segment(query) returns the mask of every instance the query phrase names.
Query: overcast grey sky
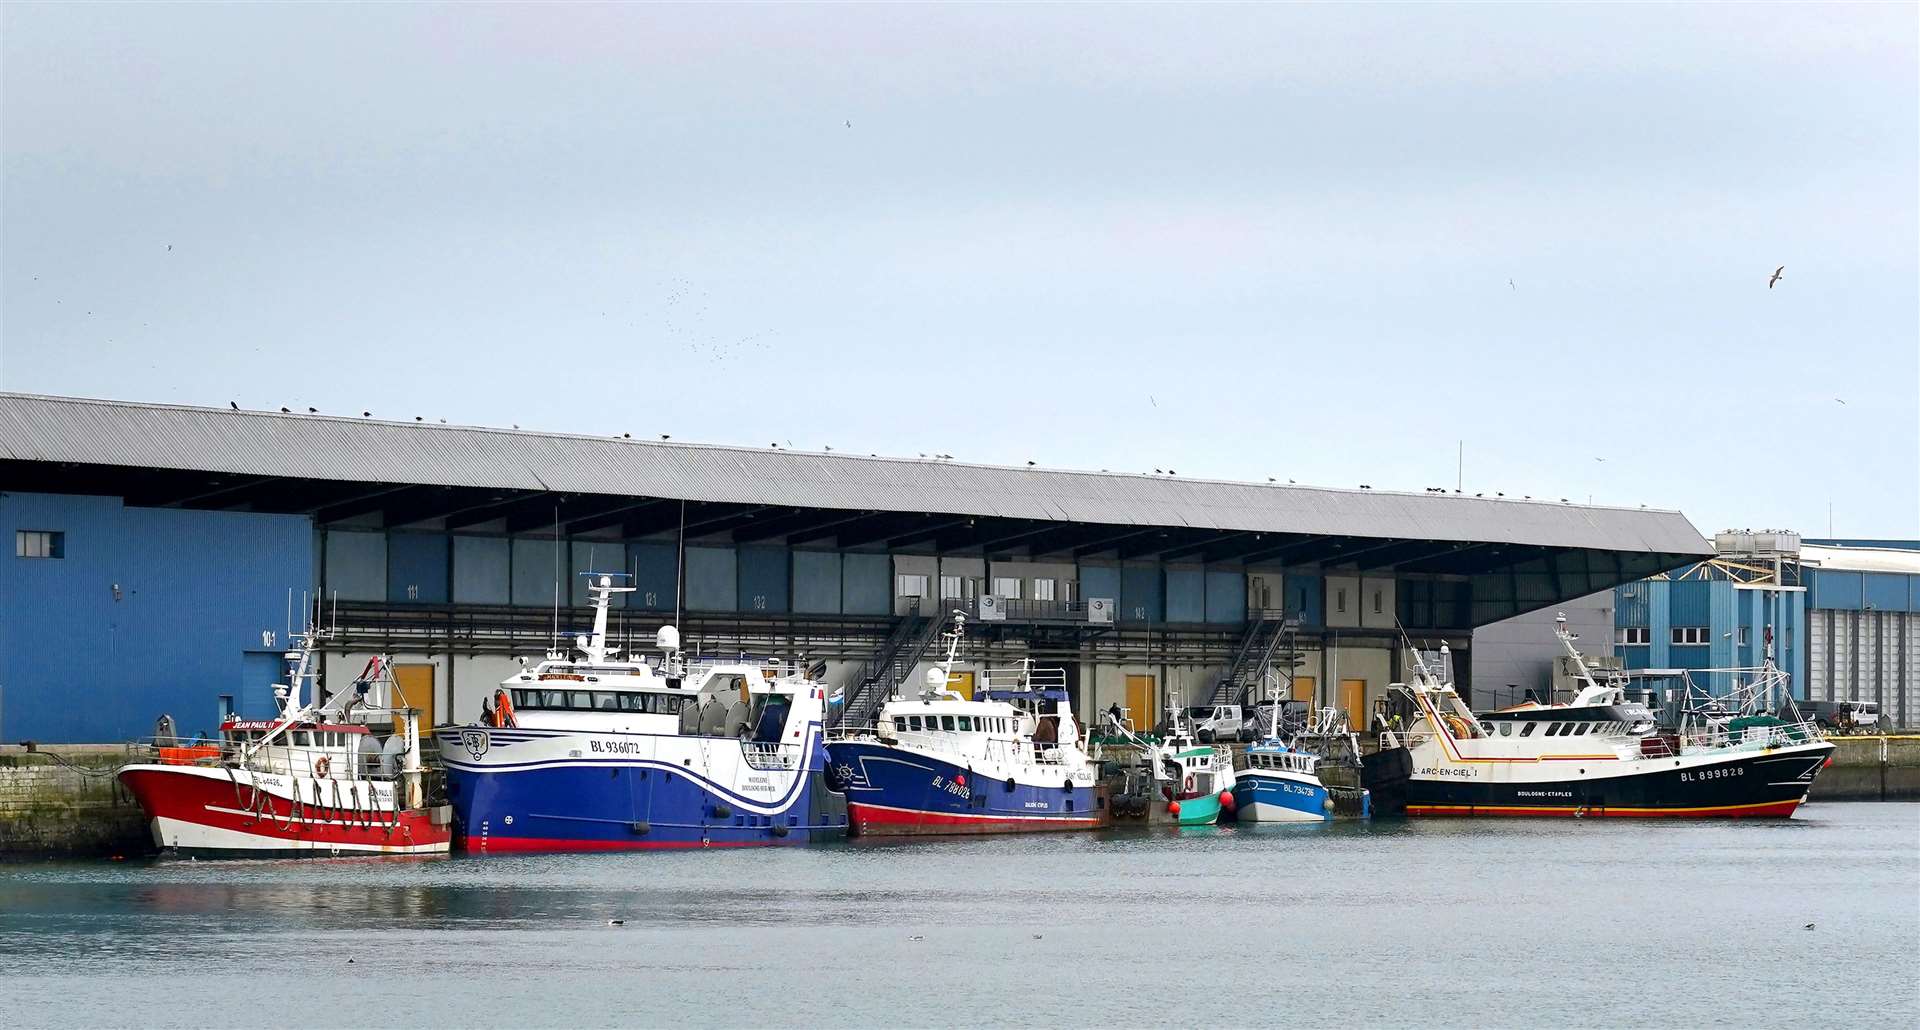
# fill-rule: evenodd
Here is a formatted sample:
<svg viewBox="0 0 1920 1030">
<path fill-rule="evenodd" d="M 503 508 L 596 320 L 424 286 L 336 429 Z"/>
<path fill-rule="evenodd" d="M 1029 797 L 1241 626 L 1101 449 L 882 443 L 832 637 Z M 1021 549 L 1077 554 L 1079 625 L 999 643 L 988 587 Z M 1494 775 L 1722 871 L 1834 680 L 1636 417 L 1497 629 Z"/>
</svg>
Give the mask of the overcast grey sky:
<svg viewBox="0 0 1920 1030">
<path fill-rule="evenodd" d="M 1455 482 L 1456 441 L 1464 439 L 1466 490 L 1681 508 L 1701 527 L 1787 527 L 1860 536 L 1920 535 L 1920 68 L 1916 6 L 731 7 L 36 5 L 0 6 L 0 389 L 383 416 L 903 455 L 947 452 L 970 460 L 1416 490 Z"/>
</svg>

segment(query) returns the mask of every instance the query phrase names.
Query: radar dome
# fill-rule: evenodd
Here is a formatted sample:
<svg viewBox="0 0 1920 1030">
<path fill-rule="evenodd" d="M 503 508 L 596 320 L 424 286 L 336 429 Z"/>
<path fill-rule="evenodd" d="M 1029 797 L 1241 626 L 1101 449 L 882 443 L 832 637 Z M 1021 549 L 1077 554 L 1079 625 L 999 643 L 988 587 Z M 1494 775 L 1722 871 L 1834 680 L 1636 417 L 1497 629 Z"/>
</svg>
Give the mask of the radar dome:
<svg viewBox="0 0 1920 1030">
<path fill-rule="evenodd" d="M 937 690 L 945 687 L 947 682 L 947 674 L 941 669 L 936 667 L 928 669 L 926 676 L 926 680 L 929 687 Z"/>
<path fill-rule="evenodd" d="M 680 637 L 676 627 L 669 625 L 660 628 L 656 635 L 656 645 L 659 650 L 669 652 L 678 651 L 680 646 Z"/>
</svg>

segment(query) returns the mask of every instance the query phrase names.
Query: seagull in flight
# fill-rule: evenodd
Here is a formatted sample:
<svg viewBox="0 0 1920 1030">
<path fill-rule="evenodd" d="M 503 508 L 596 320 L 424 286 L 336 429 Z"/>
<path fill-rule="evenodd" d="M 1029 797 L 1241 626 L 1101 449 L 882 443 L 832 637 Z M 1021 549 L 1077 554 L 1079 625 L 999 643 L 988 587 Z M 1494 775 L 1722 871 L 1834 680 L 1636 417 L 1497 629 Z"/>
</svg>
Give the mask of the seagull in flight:
<svg viewBox="0 0 1920 1030">
<path fill-rule="evenodd" d="M 1838 403 L 1844 406 L 1848 403 L 1840 398 L 1837 397 L 1833 399 Z"/>
<path fill-rule="evenodd" d="M 1510 290 L 1517 291 L 1517 286 L 1515 286 L 1513 279 L 1509 279 Z"/>
<path fill-rule="evenodd" d="M 1784 265 L 1780 265 L 1772 275 L 1768 283 L 1768 288 L 1772 289 L 1776 283 L 1783 278 Z"/>
</svg>

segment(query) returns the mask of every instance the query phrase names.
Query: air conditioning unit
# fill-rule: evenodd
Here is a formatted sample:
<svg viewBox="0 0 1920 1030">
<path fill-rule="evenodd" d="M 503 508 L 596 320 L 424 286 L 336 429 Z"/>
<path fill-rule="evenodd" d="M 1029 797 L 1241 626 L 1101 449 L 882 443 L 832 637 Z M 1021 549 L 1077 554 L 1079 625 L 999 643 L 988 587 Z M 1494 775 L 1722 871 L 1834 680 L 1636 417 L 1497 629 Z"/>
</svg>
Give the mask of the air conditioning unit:
<svg viewBox="0 0 1920 1030">
<path fill-rule="evenodd" d="M 1006 616 L 1003 598 L 997 595 L 985 594 L 979 597 L 979 618 L 983 621 L 1005 621 Z"/>
<path fill-rule="evenodd" d="M 1093 598 L 1088 601 L 1088 622 L 1095 624 L 1112 624 L 1114 620 L 1114 600 L 1107 598 Z"/>
</svg>

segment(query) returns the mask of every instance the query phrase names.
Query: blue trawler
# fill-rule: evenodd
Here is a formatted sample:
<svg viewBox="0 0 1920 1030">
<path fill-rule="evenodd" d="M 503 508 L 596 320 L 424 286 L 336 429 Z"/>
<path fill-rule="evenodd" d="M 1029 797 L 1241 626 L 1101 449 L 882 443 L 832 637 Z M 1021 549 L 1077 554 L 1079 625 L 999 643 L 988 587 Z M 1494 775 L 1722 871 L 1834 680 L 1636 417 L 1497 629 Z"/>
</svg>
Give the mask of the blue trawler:
<svg viewBox="0 0 1920 1030">
<path fill-rule="evenodd" d="M 589 574 L 595 615 L 592 633 L 577 637 L 574 651 L 554 650 L 539 664 L 508 678 L 492 696 L 481 724 L 439 730 L 456 833 L 464 848 L 472 852 L 598 850 L 791 844 L 846 836 L 846 800 L 826 782 L 827 755 L 821 735 L 826 698 L 823 686 L 797 671 L 758 661 L 690 662 L 680 653 L 677 629 L 664 626 L 656 639 L 663 656 L 657 661 L 623 657 L 606 640 L 609 598 L 633 587 L 614 584 L 614 574 Z"/>
<path fill-rule="evenodd" d="M 1321 782 L 1316 771 L 1318 759 L 1315 755 L 1293 749 L 1277 738 L 1270 737 L 1248 747 L 1245 755 L 1246 767 L 1238 771 L 1233 789 L 1238 820 L 1256 822 L 1316 822 L 1332 819 L 1334 806 L 1330 792 Z"/>
<path fill-rule="evenodd" d="M 1094 829 L 1109 821 L 1108 801 L 1098 781 L 1098 763 L 1087 754 L 1072 712 L 1063 669 L 1033 669 L 1030 659 L 1009 670 L 985 670 L 985 691 L 971 699 L 952 689 L 958 643 L 964 632 L 965 615 L 955 612 L 945 661 L 929 670 L 927 688 L 918 698 L 894 698 L 882 706 L 875 726 L 842 728 L 827 745 L 836 784 L 844 789 L 853 832 L 858 835 L 969 834 Z"/>
</svg>

